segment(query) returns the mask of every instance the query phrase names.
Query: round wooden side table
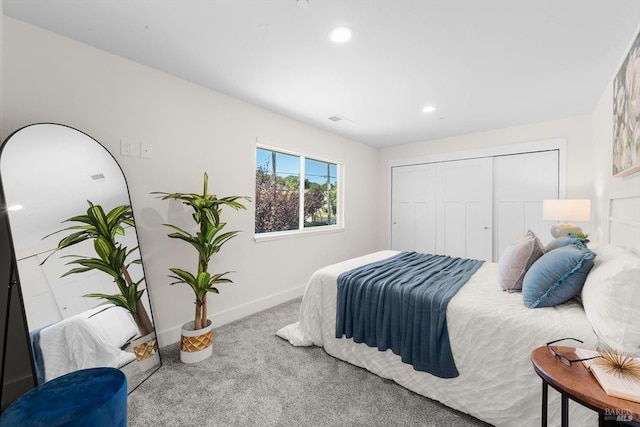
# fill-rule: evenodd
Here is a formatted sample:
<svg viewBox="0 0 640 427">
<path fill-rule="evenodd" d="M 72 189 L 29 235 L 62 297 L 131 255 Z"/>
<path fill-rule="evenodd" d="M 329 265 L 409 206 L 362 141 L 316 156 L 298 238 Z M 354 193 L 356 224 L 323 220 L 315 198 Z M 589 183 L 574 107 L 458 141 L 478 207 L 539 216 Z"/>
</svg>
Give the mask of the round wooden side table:
<svg viewBox="0 0 640 427">
<path fill-rule="evenodd" d="M 558 358 L 554 357 L 546 346 L 542 346 L 535 349 L 531 354 L 531 360 L 535 371 L 543 381 L 542 398 L 542 426 L 547 427 L 547 398 L 549 385 L 561 393 L 561 425 L 564 427 L 568 426 L 568 398 L 599 413 L 599 426 L 616 425 L 620 423 L 629 423 L 633 425 L 640 425 L 640 404 L 632 401 L 608 396 L 597 381 L 581 362 L 576 362 L 568 366 L 561 362 Z M 578 359 L 573 347 L 557 347 L 558 352 L 571 360 Z"/>
</svg>

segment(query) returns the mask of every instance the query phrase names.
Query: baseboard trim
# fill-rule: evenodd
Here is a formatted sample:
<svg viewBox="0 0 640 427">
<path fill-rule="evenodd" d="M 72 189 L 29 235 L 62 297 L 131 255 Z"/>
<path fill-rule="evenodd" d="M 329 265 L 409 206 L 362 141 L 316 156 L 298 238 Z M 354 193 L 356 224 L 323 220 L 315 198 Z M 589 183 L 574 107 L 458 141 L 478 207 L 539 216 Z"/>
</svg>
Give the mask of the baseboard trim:
<svg viewBox="0 0 640 427">
<path fill-rule="evenodd" d="M 215 328 L 269 308 L 302 296 L 306 287 L 306 284 L 263 298 L 217 313 L 208 317 L 212 322 Z M 179 341 L 181 333 L 181 326 L 182 325 L 162 331 L 156 331 L 159 347 L 161 348 Z"/>
</svg>

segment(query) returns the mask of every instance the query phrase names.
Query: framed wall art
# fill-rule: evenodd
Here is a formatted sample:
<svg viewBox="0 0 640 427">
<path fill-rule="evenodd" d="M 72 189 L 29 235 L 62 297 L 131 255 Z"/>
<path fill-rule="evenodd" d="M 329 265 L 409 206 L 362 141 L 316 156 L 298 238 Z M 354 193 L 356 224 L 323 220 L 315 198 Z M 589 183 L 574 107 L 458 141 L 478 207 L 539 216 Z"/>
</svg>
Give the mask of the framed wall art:
<svg viewBox="0 0 640 427">
<path fill-rule="evenodd" d="M 614 81 L 613 89 L 613 176 L 620 177 L 640 171 L 640 32 L 636 38 L 627 56 L 621 66 Z"/>
</svg>

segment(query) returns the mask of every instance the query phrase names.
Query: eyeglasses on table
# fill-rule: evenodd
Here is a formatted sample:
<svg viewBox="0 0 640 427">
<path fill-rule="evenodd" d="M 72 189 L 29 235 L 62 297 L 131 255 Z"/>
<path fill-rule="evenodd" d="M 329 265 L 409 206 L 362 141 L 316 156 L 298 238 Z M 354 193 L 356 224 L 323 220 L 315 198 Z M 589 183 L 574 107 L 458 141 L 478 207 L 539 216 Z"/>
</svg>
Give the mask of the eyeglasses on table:
<svg viewBox="0 0 640 427">
<path fill-rule="evenodd" d="M 595 356 L 587 358 L 575 359 L 570 359 L 558 352 L 552 345 L 561 341 L 570 340 L 578 342 L 582 344 L 583 341 L 573 338 L 564 338 L 556 340 L 546 343 L 547 347 L 553 356 L 557 358 L 564 364 L 567 366 L 571 366 L 574 363 L 589 360 L 595 359 L 601 357 L 600 355 Z"/>
</svg>

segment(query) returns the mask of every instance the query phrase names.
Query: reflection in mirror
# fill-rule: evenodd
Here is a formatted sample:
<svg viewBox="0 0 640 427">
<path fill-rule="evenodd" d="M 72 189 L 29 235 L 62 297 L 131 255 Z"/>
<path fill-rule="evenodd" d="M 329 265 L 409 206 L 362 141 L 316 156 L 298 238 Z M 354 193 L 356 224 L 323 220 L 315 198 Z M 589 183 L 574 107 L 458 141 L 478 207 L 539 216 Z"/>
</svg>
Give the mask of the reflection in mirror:
<svg viewBox="0 0 640 427">
<path fill-rule="evenodd" d="M 127 375 L 129 393 L 161 365 L 150 306 L 126 182 L 120 167 L 108 151 L 94 139 L 75 129 L 59 124 L 34 124 L 18 130 L 5 141 L 0 157 L 0 179 L 3 188 L 18 271 L 18 281 L 32 346 L 34 376 L 39 384 L 78 369 L 101 366 L 118 367 Z M 91 227 L 100 228 L 100 223 L 82 229 L 67 229 L 76 226 L 88 226 L 81 221 L 95 220 L 101 210 L 107 213 L 115 209 L 122 213 L 118 224 L 110 224 L 117 230 L 107 251 L 128 253 L 124 265 L 114 268 L 125 271 L 121 275 L 109 270 L 109 265 L 96 265 L 105 255 L 104 242 L 109 240 L 111 233 L 97 239 Z M 66 237 L 79 232 L 78 238 L 70 238 L 72 244 L 63 244 Z M 125 295 L 136 287 L 138 291 Z"/>
</svg>

